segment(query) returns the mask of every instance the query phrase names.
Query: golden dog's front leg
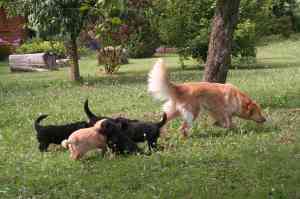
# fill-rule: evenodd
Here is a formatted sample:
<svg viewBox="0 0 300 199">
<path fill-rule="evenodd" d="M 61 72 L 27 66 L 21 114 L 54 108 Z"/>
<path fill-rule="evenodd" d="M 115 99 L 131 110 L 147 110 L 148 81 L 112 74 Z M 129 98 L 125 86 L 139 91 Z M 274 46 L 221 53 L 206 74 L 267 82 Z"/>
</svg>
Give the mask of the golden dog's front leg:
<svg viewBox="0 0 300 199">
<path fill-rule="evenodd" d="M 232 118 L 231 116 L 227 116 L 221 119 L 219 117 L 219 120 L 215 121 L 214 125 L 220 127 L 226 128 L 228 129 L 235 128 L 235 126 L 232 122 Z"/>
</svg>

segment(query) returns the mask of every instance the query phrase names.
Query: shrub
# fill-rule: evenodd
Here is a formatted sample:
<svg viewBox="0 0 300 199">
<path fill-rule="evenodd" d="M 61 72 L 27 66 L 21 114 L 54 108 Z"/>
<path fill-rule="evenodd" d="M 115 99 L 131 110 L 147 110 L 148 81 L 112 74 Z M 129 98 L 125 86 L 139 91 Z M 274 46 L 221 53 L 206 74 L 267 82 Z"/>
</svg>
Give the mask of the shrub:
<svg viewBox="0 0 300 199">
<path fill-rule="evenodd" d="M 25 53 L 23 54 L 30 53 L 46 53 L 55 54 L 59 57 L 66 57 L 66 49 L 63 43 L 62 42 L 54 41 L 45 41 L 37 39 L 35 39 L 26 42 L 16 49 L 16 53 L 20 54 Z"/>
<path fill-rule="evenodd" d="M 139 33 L 134 33 L 130 35 L 129 40 L 127 44 L 127 46 L 129 57 L 136 58 L 141 58 L 152 57 L 154 54 L 157 47 L 159 47 L 160 43 L 158 37 L 152 33 L 150 32 L 141 32 Z"/>
<path fill-rule="evenodd" d="M 256 57 L 256 34 L 255 23 L 254 23 L 249 20 L 245 20 L 245 21 L 238 24 L 236 29 L 235 31 L 232 49 L 232 52 L 233 56 L 242 58 L 251 57 Z"/>
<path fill-rule="evenodd" d="M 104 65 L 104 69 L 107 74 L 112 74 L 118 71 L 122 63 L 123 64 L 128 63 L 128 60 L 126 55 L 126 51 L 119 46 L 118 47 L 108 46 L 98 51 L 97 56 L 99 65 L 103 64 Z"/>
<path fill-rule="evenodd" d="M 20 54 L 33 53 L 48 53 L 57 55 L 59 58 L 63 58 L 67 57 L 67 51 L 65 46 L 63 42 L 59 41 L 46 41 L 39 39 L 34 39 L 26 42 L 16 49 L 16 53 Z M 78 49 L 79 55 L 87 55 L 89 54 L 89 50 L 85 47 L 81 46 Z"/>
<path fill-rule="evenodd" d="M 187 42 L 187 46 L 185 49 L 185 53 L 186 55 L 190 55 L 193 59 L 196 59 L 199 63 L 200 61 L 201 60 L 206 61 L 208 48 L 209 37 L 209 33 L 203 29 L 196 37 L 191 40 Z"/>
</svg>

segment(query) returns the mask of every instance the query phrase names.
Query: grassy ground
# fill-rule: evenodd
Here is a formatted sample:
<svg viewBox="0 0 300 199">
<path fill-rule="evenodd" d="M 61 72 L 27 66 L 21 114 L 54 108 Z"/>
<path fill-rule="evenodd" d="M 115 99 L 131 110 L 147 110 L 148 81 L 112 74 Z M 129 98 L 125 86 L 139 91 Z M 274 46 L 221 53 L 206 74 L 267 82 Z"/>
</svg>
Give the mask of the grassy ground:
<svg viewBox="0 0 300 199">
<path fill-rule="evenodd" d="M 184 198 L 268 198 L 272 199 L 287 198 L 300 199 L 300 55 L 300 40 L 282 41 L 259 47 L 257 63 L 251 66 L 247 65 L 236 67 L 230 71 L 228 81 L 236 85 L 260 103 L 269 119 L 267 123 L 259 126 L 251 122 L 236 120 L 238 128 L 234 130 L 224 130 L 211 125 L 212 121 L 204 115 L 195 123 L 188 140 L 181 139 L 178 130 L 180 120 L 172 121 L 167 128 L 168 135 L 159 141 L 163 150 L 148 156 L 115 157 L 110 154 L 103 157 L 95 152 L 90 153 L 83 161 L 70 161 L 68 152 L 58 147 L 51 146 L 51 152 L 42 154 L 38 150 L 32 122 L 41 113 L 51 114 L 43 123 L 48 124 L 85 120 L 83 112 L 83 101 L 89 97 L 91 109 L 98 114 L 107 115 L 120 115 L 147 120 L 159 120 L 161 103 L 153 100 L 148 94 L 146 88 L 146 76 L 155 59 L 140 59 L 130 60 L 130 64 L 122 67 L 119 73 L 113 76 L 103 75 L 97 66 L 94 55 L 81 60 L 81 73 L 84 79 L 82 83 L 75 84 L 68 81 L 67 69 L 53 72 L 10 74 L 6 61 L 0 63 L 0 198 L 41 198 L 45 199 L 68 198 Z M 178 82 L 202 80 L 203 71 L 189 62 L 188 70 L 181 70 L 178 64 L 176 55 L 165 58 L 171 73 L 172 80 Z"/>
</svg>

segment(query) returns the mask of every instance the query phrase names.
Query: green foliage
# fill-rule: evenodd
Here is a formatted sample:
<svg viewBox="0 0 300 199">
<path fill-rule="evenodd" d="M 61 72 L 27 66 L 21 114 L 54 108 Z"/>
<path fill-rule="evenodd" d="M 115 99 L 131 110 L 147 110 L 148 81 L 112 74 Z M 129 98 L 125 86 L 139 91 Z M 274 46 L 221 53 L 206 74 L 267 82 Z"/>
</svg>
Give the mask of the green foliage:
<svg viewBox="0 0 300 199">
<path fill-rule="evenodd" d="M 273 34 L 270 30 L 273 25 L 272 6 L 272 4 L 273 0 L 263 0 L 259 1 L 255 0 L 241 0 L 240 5 L 240 23 L 244 23 L 245 21 L 249 21 L 252 23 L 254 23 L 255 27 L 256 27 L 255 32 L 258 38 L 263 36 L 266 35 Z"/>
<path fill-rule="evenodd" d="M 129 57 L 138 58 L 151 57 L 155 53 L 155 49 L 160 46 L 160 42 L 158 34 L 158 28 L 154 22 L 154 19 L 157 13 L 157 11 L 153 1 L 147 0 L 138 1 L 136 0 L 131 0 L 127 2 L 128 8 L 127 14 L 125 13 L 124 17 L 129 30 L 129 37 L 126 46 L 128 50 Z"/>
<path fill-rule="evenodd" d="M 151 21 L 154 15 L 154 6 L 152 5 L 152 1 L 147 0 L 139 1 L 130 0 L 128 1 L 119 1 L 116 3 L 109 3 L 105 4 L 106 6 L 101 5 L 98 9 L 98 13 L 102 13 L 102 17 L 97 23 L 96 30 L 98 38 L 102 41 L 103 47 L 110 46 L 118 46 L 120 45 L 126 48 L 130 57 L 140 58 L 143 57 L 151 57 L 155 53 L 155 49 L 160 45 L 159 40 L 157 32 L 156 27 L 152 25 Z"/>
<path fill-rule="evenodd" d="M 160 17 L 159 24 L 159 31 L 161 39 L 167 44 L 171 46 L 175 46 L 179 48 L 185 47 L 189 40 L 192 40 L 199 35 L 203 35 L 200 33 L 208 30 L 213 16 L 214 6 L 215 1 L 213 0 L 206 1 L 188 0 L 180 1 L 182 0 L 175 0 L 173 1 L 166 1 L 165 7 L 163 13 Z"/>
<path fill-rule="evenodd" d="M 16 52 L 19 54 L 32 53 L 40 53 L 44 52 L 45 53 L 49 53 L 54 54 L 60 57 L 66 57 L 66 51 L 65 47 L 63 43 L 58 41 L 46 41 L 38 39 L 33 39 L 35 40 L 30 40 L 26 42 L 16 49 Z"/>
<path fill-rule="evenodd" d="M 238 57 L 246 58 L 247 57 L 256 57 L 256 38 L 257 40 L 256 33 L 256 28 L 255 23 L 254 23 L 249 20 L 245 20 L 244 22 L 238 24 L 236 30 L 235 30 L 233 46 L 233 56 Z"/>
<path fill-rule="evenodd" d="M 65 46 L 63 42 L 61 41 L 47 41 L 39 39 L 32 39 L 34 40 L 29 40 L 16 49 L 16 53 L 20 54 L 33 53 L 48 53 L 57 55 L 57 56 L 62 58 L 67 57 L 67 51 Z M 78 49 L 78 51 L 81 56 L 85 56 L 89 54 L 89 50 L 85 47 L 84 46 L 80 46 Z"/>
<path fill-rule="evenodd" d="M 168 1 L 164 0 L 156 5 L 160 7 L 161 13 L 158 17 L 159 34 L 162 41 L 167 45 L 177 47 L 181 57 L 188 57 L 190 56 L 199 60 L 205 60 L 206 58 L 209 40 L 208 39 L 215 6 L 215 1 L 178 0 Z M 241 59 L 248 59 L 250 56 L 255 58 L 256 50 L 256 41 L 263 36 L 274 34 L 281 34 L 285 36 L 289 36 L 292 33 L 297 20 L 294 20 L 297 7 L 294 0 L 263 0 L 259 1 L 255 0 L 241 0 L 240 9 L 240 17 L 238 26 L 234 35 L 233 48 L 233 56 L 238 57 Z"/>
<path fill-rule="evenodd" d="M 215 1 L 202 1 L 188 0 L 182 1 L 177 0 L 173 1 L 167 1 L 165 9 L 165 15 L 161 16 L 159 27 L 160 27 L 160 35 L 163 41 L 168 45 L 177 47 L 179 50 L 180 57 L 191 57 L 199 61 L 202 60 L 206 61 L 208 46 L 210 29 L 213 16 L 214 15 Z M 252 56 L 255 57 L 255 51 L 256 31 L 255 20 L 249 20 L 257 15 L 251 15 L 250 10 L 255 8 L 257 13 L 264 9 L 262 7 L 258 7 L 254 1 L 249 1 L 243 0 L 241 6 L 241 19 L 234 37 L 233 54 L 235 56 L 248 57 Z"/>
<path fill-rule="evenodd" d="M 145 26 L 139 30 L 141 31 L 136 31 L 130 35 L 127 43 L 126 46 L 128 50 L 129 57 L 134 58 L 144 58 L 153 56 L 157 47 L 159 46 L 160 42 L 158 38 L 156 33 L 151 30 L 150 26 L 143 25 Z"/>
<path fill-rule="evenodd" d="M 281 34 L 287 37 L 296 30 L 297 22 L 296 17 L 297 13 L 296 11 L 299 6 L 295 0 L 264 0 L 260 1 L 254 0 L 242 0 L 240 8 L 241 20 L 243 21 L 249 19 L 256 24 L 256 33 L 258 38 L 272 34 Z"/>
<path fill-rule="evenodd" d="M 188 41 L 188 42 L 186 45 L 186 47 L 179 48 L 178 51 L 182 68 L 185 68 L 184 60 L 188 59 L 191 55 L 192 58 L 197 60 L 199 64 L 202 61 L 206 61 L 208 49 L 208 42 L 209 38 L 208 37 L 208 33 L 205 31 L 203 31 L 193 39 Z"/>
</svg>

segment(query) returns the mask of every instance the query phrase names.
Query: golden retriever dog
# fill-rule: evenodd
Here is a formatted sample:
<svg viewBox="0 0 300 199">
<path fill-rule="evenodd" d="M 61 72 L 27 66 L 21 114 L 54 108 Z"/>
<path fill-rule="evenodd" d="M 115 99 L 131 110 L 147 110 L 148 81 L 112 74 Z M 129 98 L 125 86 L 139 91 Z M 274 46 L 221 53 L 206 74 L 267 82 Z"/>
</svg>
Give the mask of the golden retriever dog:
<svg viewBox="0 0 300 199">
<path fill-rule="evenodd" d="M 62 141 L 61 145 L 65 148 L 69 148 L 70 154 L 71 159 L 76 160 L 81 158 L 89 151 L 93 149 L 102 149 L 104 152 L 106 148 L 106 141 L 107 137 L 104 132 L 101 131 L 102 127 L 103 120 L 96 122 L 94 126 L 93 127 L 80 129 L 71 134 L 68 139 Z"/>
<path fill-rule="evenodd" d="M 262 114 L 260 106 L 237 88 L 230 84 L 226 84 L 203 82 L 194 82 L 178 84 L 173 83 L 169 80 L 166 68 L 162 59 L 159 59 L 155 64 L 149 74 L 148 81 L 148 90 L 154 98 L 164 101 L 163 111 L 167 113 L 168 122 L 169 121 L 179 116 L 183 118 L 184 122 L 182 124 L 180 129 L 184 136 L 187 136 L 188 130 L 191 126 L 193 121 L 199 115 L 200 111 L 204 109 L 208 111 L 209 115 L 213 117 L 216 125 L 226 128 L 233 128 L 232 117 L 237 116 L 241 118 L 254 121 L 258 123 L 262 123 L 266 121 L 265 117 Z"/>
</svg>

